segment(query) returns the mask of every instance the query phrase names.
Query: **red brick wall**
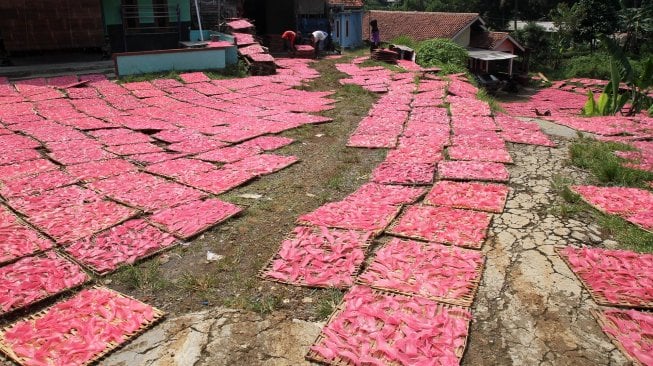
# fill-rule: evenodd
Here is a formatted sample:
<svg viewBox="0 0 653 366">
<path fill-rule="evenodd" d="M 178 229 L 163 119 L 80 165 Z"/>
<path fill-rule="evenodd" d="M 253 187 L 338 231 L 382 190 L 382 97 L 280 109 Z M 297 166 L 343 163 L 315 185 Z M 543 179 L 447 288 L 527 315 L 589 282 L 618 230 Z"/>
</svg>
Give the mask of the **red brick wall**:
<svg viewBox="0 0 653 366">
<path fill-rule="evenodd" d="M 103 43 L 104 35 L 101 4 L 101 0 L 0 0 L 0 29 L 7 51 L 46 50 L 52 50 L 91 47 L 100 47 Z"/>
</svg>

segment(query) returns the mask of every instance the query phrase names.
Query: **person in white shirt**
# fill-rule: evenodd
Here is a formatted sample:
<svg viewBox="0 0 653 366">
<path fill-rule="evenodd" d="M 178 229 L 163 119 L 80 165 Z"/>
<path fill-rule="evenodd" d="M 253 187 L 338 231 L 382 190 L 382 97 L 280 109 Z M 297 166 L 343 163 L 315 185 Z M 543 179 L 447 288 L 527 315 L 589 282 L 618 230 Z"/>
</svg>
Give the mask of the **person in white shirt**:
<svg viewBox="0 0 653 366">
<path fill-rule="evenodd" d="M 315 56 L 316 60 L 319 57 L 320 47 L 326 39 L 328 35 L 327 33 L 319 30 L 315 31 L 311 33 L 311 38 L 315 52 Z"/>
</svg>

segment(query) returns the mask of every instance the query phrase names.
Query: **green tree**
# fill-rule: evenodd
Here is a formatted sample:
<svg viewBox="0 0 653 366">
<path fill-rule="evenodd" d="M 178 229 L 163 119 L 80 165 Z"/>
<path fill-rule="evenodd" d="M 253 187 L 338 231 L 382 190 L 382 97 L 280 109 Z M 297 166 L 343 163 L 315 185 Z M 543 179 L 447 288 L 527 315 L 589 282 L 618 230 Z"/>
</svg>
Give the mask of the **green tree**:
<svg viewBox="0 0 653 366">
<path fill-rule="evenodd" d="M 548 63 L 551 51 L 551 46 L 549 36 L 544 28 L 530 21 L 524 28 L 512 33 L 515 37 L 527 50 L 526 62 L 536 66 L 540 66 Z"/>
<path fill-rule="evenodd" d="M 622 32 L 626 33 L 623 45 L 624 50 L 629 51 L 635 54 L 640 54 L 641 45 L 650 42 L 653 31 L 653 3 L 650 2 L 642 7 L 637 8 L 633 7 L 629 7 L 624 3 L 622 3 L 622 8 L 619 14 L 619 22 Z"/>
</svg>

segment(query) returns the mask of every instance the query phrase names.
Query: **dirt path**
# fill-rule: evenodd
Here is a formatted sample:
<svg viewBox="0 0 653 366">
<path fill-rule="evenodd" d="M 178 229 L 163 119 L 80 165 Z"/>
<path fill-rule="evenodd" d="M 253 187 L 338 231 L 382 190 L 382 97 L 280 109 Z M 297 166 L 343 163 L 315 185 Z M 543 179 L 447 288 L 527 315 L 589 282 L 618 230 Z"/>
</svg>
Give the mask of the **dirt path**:
<svg viewBox="0 0 653 366">
<path fill-rule="evenodd" d="M 628 364 L 623 356 L 609 341 L 588 311 L 590 307 L 596 306 L 570 270 L 553 251 L 555 245 L 581 244 L 591 242 L 597 245 L 614 245 L 613 241 L 603 239 L 597 225 L 558 217 L 554 214 L 558 198 L 552 186 L 554 175 L 569 177 L 577 181 L 585 180 L 583 173 L 565 164 L 568 153 L 568 142 L 558 139 L 559 147 L 555 149 L 520 145 L 510 146 L 515 165 L 510 168 L 512 189 L 504 213 L 494 218 L 489 240 L 484 247 L 487 254 L 486 270 L 473 310 L 475 318 L 471 330 L 470 340 L 463 364 L 470 365 L 619 365 Z"/>
</svg>

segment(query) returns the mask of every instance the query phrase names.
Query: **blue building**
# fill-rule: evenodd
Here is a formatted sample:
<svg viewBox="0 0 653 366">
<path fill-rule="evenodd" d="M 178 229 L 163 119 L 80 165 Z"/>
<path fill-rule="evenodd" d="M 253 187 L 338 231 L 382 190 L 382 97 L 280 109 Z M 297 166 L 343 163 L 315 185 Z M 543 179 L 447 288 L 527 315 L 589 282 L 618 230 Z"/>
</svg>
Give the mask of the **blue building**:
<svg viewBox="0 0 653 366">
<path fill-rule="evenodd" d="M 344 48 L 355 48 L 363 45 L 362 31 L 363 27 L 362 21 L 363 17 L 363 0 L 328 0 L 330 20 L 332 21 L 332 36 L 334 41 Z"/>
</svg>

